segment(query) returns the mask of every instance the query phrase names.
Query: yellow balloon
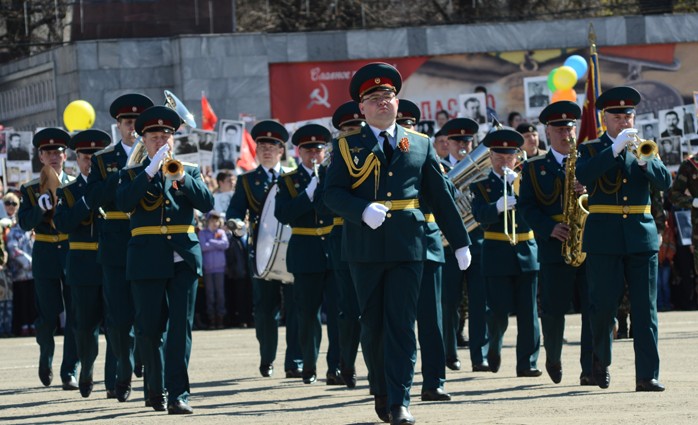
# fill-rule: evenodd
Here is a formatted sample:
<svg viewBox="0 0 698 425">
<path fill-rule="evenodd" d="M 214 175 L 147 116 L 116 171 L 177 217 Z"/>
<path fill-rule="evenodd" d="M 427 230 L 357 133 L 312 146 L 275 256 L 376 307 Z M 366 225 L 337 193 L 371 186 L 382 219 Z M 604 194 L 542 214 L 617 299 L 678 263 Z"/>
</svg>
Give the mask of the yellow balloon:
<svg viewBox="0 0 698 425">
<path fill-rule="evenodd" d="M 572 67 L 568 66 L 562 66 L 558 68 L 553 77 L 553 82 L 557 90 L 567 90 L 573 88 L 577 81 L 577 76 L 576 72 Z"/>
<path fill-rule="evenodd" d="M 63 114 L 63 119 L 65 127 L 71 132 L 85 130 L 91 128 L 95 121 L 95 111 L 91 104 L 83 100 L 75 100 L 66 107 Z"/>
</svg>

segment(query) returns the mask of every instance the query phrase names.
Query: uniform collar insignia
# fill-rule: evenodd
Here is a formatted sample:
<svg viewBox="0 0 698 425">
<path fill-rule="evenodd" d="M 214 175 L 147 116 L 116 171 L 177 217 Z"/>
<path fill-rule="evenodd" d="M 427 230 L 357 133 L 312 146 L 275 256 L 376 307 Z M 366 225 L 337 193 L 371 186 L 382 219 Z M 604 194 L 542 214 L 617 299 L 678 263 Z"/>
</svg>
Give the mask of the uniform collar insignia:
<svg viewBox="0 0 698 425">
<path fill-rule="evenodd" d="M 351 149 L 350 147 L 350 152 L 354 154 L 358 153 L 365 148 L 359 147 L 352 147 Z"/>
</svg>

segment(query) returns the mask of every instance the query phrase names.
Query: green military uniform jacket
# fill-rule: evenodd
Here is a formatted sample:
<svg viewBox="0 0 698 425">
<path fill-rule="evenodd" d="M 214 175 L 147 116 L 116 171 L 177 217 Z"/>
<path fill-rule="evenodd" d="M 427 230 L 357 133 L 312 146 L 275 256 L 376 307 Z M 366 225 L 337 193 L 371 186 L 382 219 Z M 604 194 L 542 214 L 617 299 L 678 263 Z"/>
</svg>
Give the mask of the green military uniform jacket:
<svg viewBox="0 0 698 425">
<path fill-rule="evenodd" d="M 120 142 L 96 153 L 92 157 L 91 171 L 88 177 L 88 188 L 89 198 L 94 205 L 89 206 L 93 208 L 102 207 L 106 215 L 106 221 L 102 224 L 99 236 L 98 260 L 100 264 L 125 267 L 127 247 L 130 239 L 130 225 L 128 217 L 116 207 L 115 201 L 117 188 L 119 183 L 119 172 L 127 164 L 128 156 Z"/>
<path fill-rule="evenodd" d="M 650 211 L 650 185 L 659 190 L 667 190 L 671 184 L 671 175 L 659 158 L 648 160 L 645 171 L 640 167 L 636 158 L 632 153 L 626 151 L 614 158 L 611 139 L 605 133 L 601 138 L 581 144 L 578 149 L 580 154 L 576 169 L 576 176 L 579 182 L 586 186 L 589 194 L 588 202 L 590 213 L 585 225 L 583 240 L 583 250 L 590 254 L 622 254 L 658 251 L 658 238 L 656 225 Z"/>
<path fill-rule="evenodd" d="M 260 165 L 255 169 L 239 176 L 236 185 L 236 189 L 231 199 L 226 215 L 226 219 L 236 218 L 234 219 L 244 220 L 249 210 L 249 221 L 254 232 L 271 184 L 270 180 L 264 168 Z M 286 171 L 282 167 L 281 174 Z"/>
<path fill-rule="evenodd" d="M 540 270 L 537 258 L 537 245 L 534 237 L 524 241 L 525 235 L 531 234 L 531 229 L 526 221 L 522 218 L 520 214 L 516 214 L 517 232 L 520 239 L 517 244 L 512 246 L 508 240 L 498 240 L 493 238 L 504 239 L 504 228 L 503 213 L 497 211 L 496 202 L 504 194 L 504 184 L 502 179 L 492 171 L 488 176 L 471 184 L 470 189 L 473 194 L 472 211 L 475 218 L 480 224 L 484 232 L 484 239 L 482 247 L 482 264 L 484 276 L 506 276 L 517 275 L 521 272 L 531 272 Z M 509 211 L 509 221 L 508 225 L 511 226 L 511 211 Z M 511 185 L 507 193 L 512 194 Z M 488 237 L 491 233 L 494 238 Z"/>
<path fill-rule="evenodd" d="M 534 157 L 524 162 L 521 177 L 520 194 L 518 199 L 517 208 L 521 215 L 534 231 L 538 249 L 538 259 L 541 264 L 558 263 L 563 263 L 564 259 L 561 254 L 562 242 L 550 236 L 555 226 L 562 221 L 562 208 L 565 186 L 565 169 L 557 161 L 552 152 Z"/>
<path fill-rule="evenodd" d="M 147 157 L 143 164 L 123 169 L 121 173 L 121 181 L 117 190 L 116 205 L 121 211 L 130 213 L 130 228 L 132 236 L 128 244 L 126 277 L 130 280 L 138 280 L 172 278 L 174 274 L 173 255 L 176 251 L 198 276 L 202 274 L 202 253 L 194 227 L 194 210 L 208 212 L 213 208 L 214 202 L 213 196 L 203 180 L 197 164 L 183 163 L 185 175 L 182 182 L 173 182 L 163 178 L 160 171 L 150 180 L 144 169 L 151 162 Z"/>
<path fill-rule="evenodd" d="M 65 272 L 66 258 L 68 251 L 68 234 L 60 233 L 51 223 L 52 211 L 44 212 L 38 204 L 38 199 L 42 195 L 39 190 L 39 179 L 35 179 L 21 186 L 20 190 L 22 197 L 18 212 L 18 220 L 21 228 L 26 231 L 35 230 L 35 241 L 32 252 L 33 262 L 32 270 L 34 278 L 43 279 L 57 279 L 63 277 Z M 69 183 L 73 178 L 63 172 L 61 180 L 62 184 Z"/>
<path fill-rule="evenodd" d="M 355 132 L 346 134 L 333 143 L 332 160 L 327 173 L 324 198 L 328 207 L 345 219 L 343 232 L 342 259 L 352 262 L 424 261 L 427 257 L 426 221 L 424 214 L 419 208 L 420 196 L 432 208 L 437 223 L 453 247 L 460 248 L 471 243 L 452 197 L 447 195 L 449 190 L 447 183 L 428 137 L 397 125 L 396 134 L 397 145 L 389 165 L 370 127 L 366 126 Z M 374 231 L 362 221 L 363 210 L 372 202 L 381 202 L 390 209 L 383 224 Z"/>
<path fill-rule="evenodd" d="M 669 192 L 669 200 L 676 208 L 687 208 L 691 210 L 692 233 L 692 239 L 694 246 L 698 246 L 698 209 L 693 207 L 693 199 L 698 197 L 698 154 L 685 161 L 680 165 L 675 179 Z"/>
<path fill-rule="evenodd" d="M 66 280 L 69 285 L 92 286 L 98 286 L 102 284 L 102 273 L 101 268 L 97 262 L 98 237 L 100 228 L 103 222 L 101 215 L 97 212 L 88 208 L 82 198 L 86 191 L 87 183 L 81 174 L 74 180 L 61 188 L 57 192 L 58 203 L 54 219 L 57 228 L 60 232 L 69 234 L 69 251 L 67 255 Z"/>
<path fill-rule="evenodd" d="M 293 230 L 289 241 L 286 258 L 287 270 L 292 273 L 323 273 L 329 268 L 328 259 L 323 244 L 333 227 L 331 215 L 322 215 L 317 213 L 305 190 L 312 178 L 301 164 L 297 169 L 283 175 L 279 181 L 275 204 L 275 215 L 281 224 L 289 224 Z"/>
</svg>

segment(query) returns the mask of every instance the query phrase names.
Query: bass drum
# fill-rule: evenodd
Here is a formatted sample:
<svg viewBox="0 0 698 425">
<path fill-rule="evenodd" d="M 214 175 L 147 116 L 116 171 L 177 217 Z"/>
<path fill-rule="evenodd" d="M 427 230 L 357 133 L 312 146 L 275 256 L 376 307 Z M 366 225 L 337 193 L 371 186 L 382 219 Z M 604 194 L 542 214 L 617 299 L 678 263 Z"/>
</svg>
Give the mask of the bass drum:
<svg viewBox="0 0 698 425">
<path fill-rule="evenodd" d="M 275 183 L 269 190 L 261 212 L 254 241 L 254 277 L 265 280 L 279 280 L 285 284 L 289 284 L 293 283 L 293 275 L 287 271 L 286 262 L 286 254 L 291 233 L 291 227 L 288 225 L 281 225 L 274 215 L 275 203 L 275 198 L 278 188 Z"/>
</svg>

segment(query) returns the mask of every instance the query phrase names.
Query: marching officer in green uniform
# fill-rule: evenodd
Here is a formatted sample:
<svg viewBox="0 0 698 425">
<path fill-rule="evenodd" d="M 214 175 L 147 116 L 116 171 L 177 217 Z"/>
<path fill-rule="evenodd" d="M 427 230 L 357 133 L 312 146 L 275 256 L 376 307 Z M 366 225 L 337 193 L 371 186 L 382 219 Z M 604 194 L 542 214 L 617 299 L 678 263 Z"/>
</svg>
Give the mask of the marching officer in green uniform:
<svg viewBox="0 0 698 425">
<path fill-rule="evenodd" d="M 40 347 L 39 377 L 43 385 L 50 386 L 53 377 L 52 364 L 55 346 L 54 335 L 59 314 L 65 309 L 66 316 L 62 363 L 60 371 L 63 390 L 78 390 L 78 385 L 75 377 L 78 363 L 74 331 L 74 318 L 70 289 L 65 283 L 65 263 L 68 250 L 68 235 L 57 230 L 52 220 L 57 200 L 42 187 L 38 178 L 22 185 L 20 189 L 22 197 L 18 213 L 19 226 L 26 231 L 35 230 L 35 242 L 32 254 L 38 317 L 35 324 L 36 330 L 36 339 Z M 68 183 L 73 179 L 62 170 L 67 156 L 64 151 L 70 139 L 70 135 L 63 130 L 56 128 L 46 128 L 36 133 L 33 138 L 33 144 L 38 150 L 39 158 L 44 167 L 49 166 L 54 170 L 61 184 Z"/>
<path fill-rule="evenodd" d="M 331 140 L 331 134 L 325 127 L 315 124 L 308 124 L 297 129 L 293 134 L 292 142 L 297 148 L 300 163 L 298 168 L 280 177 L 275 203 L 275 215 L 281 224 L 290 224 L 292 232 L 288 245 L 286 261 L 288 271 L 294 274 L 294 293 L 298 325 L 299 342 L 303 353 L 303 367 L 302 378 L 304 383 L 310 384 L 316 381 L 317 373 L 316 367 L 322 334 L 322 324 L 320 318 L 320 312 L 324 297 L 326 301 L 327 329 L 329 344 L 327 355 L 328 369 L 328 380 L 336 381 L 339 375 L 338 318 L 338 294 L 337 285 L 332 276 L 324 244 L 325 239 L 332 229 L 332 216 L 316 212 L 314 205 L 314 196 L 319 183 L 320 172 L 319 166 L 323 162 L 325 145 Z"/>
<path fill-rule="evenodd" d="M 422 203 L 420 198 L 420 208 L 425 215 L 426 223 L 427 255 L 424 264 L 417 305 L 417 320 L 419 344 L 421 355 L 423 380 L 421 394 L 421 400 L 426 401 L 448 401 L 452 397 L 444 391 L 445 377 L 445 356 L 442 323 L 441 295 L 442 287 L 442 268 L 444 261 L 444 250 L 440 231 L 435 221 L 434 216 L 426 202 Z M 406 129 L 414 130 L 421 117 L 421 112 L 416 104 L 406 99 L 401 99 L 398 105 L 398 111 L 396 123 Z"/>
<path fill-rule="evenodd" d="M 589 216 L 586 221 L 582 247 L 586 254 L 588 279 L 590 290 L 590 310 L 593 345 L 593 373 L 597 386 L 607 388 L 610 384 L 609 368 L 612 358 L 612 332 L 617 309 L 627 281 L 629 289 L 634 339 L 636 379 L 636 391 L 664 391 L 664 386 L 658 381 L 659 365 L 656 298 L 657 294 L 658 236 L 650 205 L 650 189 L 667 190 L 671 184 L 671 175 L 655 153 L 639 159 L 625 148 L 637 139 L 637 131 L 634 127 L 635 108 L 641 100 L 640 94 L 632 87 L 617 87 L 606 91 L 598 97 L 596 106 L 604 112 L 603 120 L 607 130 L 599 139 L 586 142 L 579 147 L 580 156 L 576 169 L 577 180 L 589 189 Z"/>
<path fill-rule="evenodd" d="M 463 301 L 463 282 L 465 277 L 468 300 L 468 313 L 469 353 L 473 372 L 489 372 L 490 370 L 486 357 L 489 347 L 487 320 L 487 292 L 481 265 L 481 255 L 483 240 L 482 227 L 478 226 L 469 231 L 471 242 L 470 251 L 473 257 L 472 265 L 465 271 L 460 270 L 452 249 L 449 247 L 445 248 L 446 259 L 443 271 L 443 285 L 442 300 L 444 341 L 446 353 L 446 366 L 453 370 L 460 370 L 461 366 L 457 350 L 461 324 L 464 319 L 460 317 L 460 307 Z M 440 130 L 448 139 L 450 153 L 448 164 L 444 165 L 445 169 L 451 171 L 450 165 L 456 165 L 472 153 L 474 139 L 479 129 L 479 124 L 470 118 L 456 118 L 448 121 Z"/>
<path fill-rule="evenodd" d="M 80 175 L 57 191 L 58 203 L 54 218 L 56 228 L 62 233 L 69 234 L 69 248 L 66 265 L 66 282 L 70 286 L 75 319 L 75 331 L 77 352 L 81 365 L 80 376 L 78 382 L 80 392 L 83 397 L 89 397 L 93 388 L 93 366 L 98 353 L 99 328 L 104 316 L 102 286 L 102 270 L 97 262 L 98 234 L 103 220 L 94 201 L 87 193 L 87 180 L 90 173 L 91 159 L 93 153 L 111 144 L 111 138 L 106 132 L 94 129 L 78 132 L 70 141 L 68 147 L 76 152 Z"/>
<path fill-rule="evenodd" d="M 516 372 L 518 377 L 537 377 L 543 373 L 536 368 L 540 345 L 540 335 L 536 303 L 538 272 L 537 247 L 534 235 L 526 221 L 518 217 L 514 220 L 517 201 L 514 182 L 518 177 L 513 170 L 516 164 L 517 154 L 523 143 L 523 137 L 516 131 L 503 129 L 491 132 L 481 142 L 489 148 L 492 170 L 487 177 L 471 184 L 470 189 L 473 194 L 472 213 L 484 231 L 484 239 L 482 247 L 482 268 L 486 283 L 487 303 L 489 310 L 488 326 L 490 343 L 487 358 L 490 370 L 497 374 L 501 365 L 501 354 L 503 335 L 507 328 L 509 315 L 515 312 L 518 329 L 516 348 Z"/>
<path fill-rule="evenodd" d="M 349 263 L 360 306 L 362 329 L 361 341 L 369 375 L 370 390 L 374 397 L 375 409 L 380 419 L 397 424 L 415 422 L 408 409 L 416 357 L 416 339 L 414 329 L 423 264 L 427 257 L 426 219 L 420 208 L 420 194 L 433 210 L 438 224 L 456 250 L 460 266 L 464 269 L 469 265 L 470 257 L 468 246 L 470 242 L 429 139 L 425 135 L 405 129 L 396 124 L 398 104 L 397 94 L 402 84 L 401 76 L 395 68 L 385 63 L 371 63 L 358 70 L 350 82 L 350 96 L 359 103 L 368 125 L 358 131 L 346 134 L 333 144 L 333 160 L 328 169 L 325 187 L 325 204 L 344 219 L 342 255 Z"/>
<path fill-rule="evenodd" d="M 347 262 L 341 259 L 342 232 L 344 220 L 326 207 L 323 197 L 325 178 L 315 192 L 316 210 L 321 214 L 329 213 L 333 219 L 333 225 L 332 230 L 325 242 L 330 268 L 333 273 L 339 295 L 338 304 L 339 311 L 338 320 L 338 336 L 340 352 L 340 374 L 337 378 L 328 376 L 328 385 L 344 384 L 349 388 L 356 388 L 356 373 L 355 366 L 360 340 L 361 327 L 359 319 L 359 307 L 356 293 Z M 339 138 L 344 133 L 360 129 L 365 124 L 365 118 L 361 112 L 358 103 L 352 100 L 339 106 L 335 111 L 332 118 L 333 126 L 340 131 Z"/>
<path fill-rule="evenodd" d="M 594 385 L 592 373 L 592 353 L 587 276 L 585 264 L 574 266 L 566 263 L 561 253 L 562 243 L 570 238 L 570 226 L 562 221 L 565 206 L 564 200 L 567 195 L 576 206 L 578 197 L 585 192 L 585 187 L 574 181 L 575 193 L 567 193 L 567 166 L 572 166 L 567 161 L 570 154 L 570 138 L 576 138 L 576 120 L 581 117 L 581 110 L 576 103 L 568 101 L 558 101 L 547 106 L 539 116 L 540 122 L 547 125 L 546 134 L 551 147 L 547 153 L 528 159 L 523 166 L 518 206 L 522 216 L 533 229 L 538 247 L 538 260 L 540 265 L 541 319 L 546 355 L 546 371 L 554 383 L 560 383 L 562 378 L 561 354 L 565 327 L 565 313 L 569 311 L 574 299 L 580 299 L 582 324 L 581 330 L 580 363 L 582 368 L 580 385 Z M 570 178 L 574 179 L 574 169 L 572 169 Z"/>
<path fill-rule="evenodd" d="M 135 122 L 140 113 L 154 104 L 147 96 L 136 93 L 129 93 L 119 97 L 112 102 L 110 112 L 117 122 L 117 128 L 121 136 L 120 142 L 96 153 L 92 157 L 91 171 L 88 177 L 88 192 L 95 205 L 89 206 L 104 208 L 105 220 L 100 229 L 97 257 L 97 262 L 101 265 L 106 323 L 106 330 L 112 352 L 116 355 L 117 365 L 115 391 L 116 398 L 122 403 L 128 399 L 131 389 L 131 376 L 134 371 L 134 337 L 133 332 L 134 310 L 130 280 L 126 280 L 126 255 L 128 243 L 131 237 L 129 218 L 127 214 L 117 209 L 115 202 L 120 170 L 125 167 L 136 139 Z"/>
<path fill-rule="evenodd" d="M 256 337 L 259 343 L 261 360 L 259 370 L 263 378 L 272 376 L 278 341 L 278 329 L 283 292 L 283 299 L 286 322 L 286 337 L 285 370 L 287 378 L 301 378 L 303 363 L 298 336 L 297 317 L 292 285 L 283 284 L 278 280 L 264 280 L 253 277 L 253 297 Z M 256 124 L 250 132 L 257 145 L 256 156 L 260 164 L 256 169 L 239 176 L 234 193 L 226 214 L 226 220 L 236 228 L 241 228 L 247 215 L 252 228 L 250 234 L 254 236 L 268 190 L 280 175 L 289 170 L 283 170 L 280 164 L 280 160 L 285 148 L 284 144 L 288 138 L 288 132 L 280 123 L 270 120 L 265 120 Z M 254 264 L 254 250 L 250 248 L 250 261 Z"/>
<path fill-rule="evenodd" d="M 202 274 L 202 254 L 194 226 L 195 209 L 204 213 L 213 209 L 213 196 L 204 182 L 197 165 L 169 159 L 174 139 L 173 134 L 183 122 L 176 111 L 164 106 L 153 106 L 142 112 L 135 122 L 136 132 L 141 135 L 147 156 L 142 163 L 123 169 L 116 197 L 116 205 L 121 211 L 130 213 L 131 238 L 128 243 L 126 277 L 131 282 L 135 311 L 136 341 L 145 367 L 149 388 L 149 400 L 153 410 L 162 411 L 167 409 L 169 414 L 182 414 L 193 413 L 188 401 L 190 389 L 187 369 L 191 351 L 191 336 L 198 279 Z M 163 334 L 167 329 L 167 342 L 163 350 Z M 167 390 L 167 408 L 164 399 Z"/>
</svg>

